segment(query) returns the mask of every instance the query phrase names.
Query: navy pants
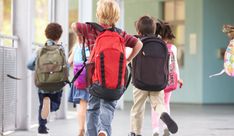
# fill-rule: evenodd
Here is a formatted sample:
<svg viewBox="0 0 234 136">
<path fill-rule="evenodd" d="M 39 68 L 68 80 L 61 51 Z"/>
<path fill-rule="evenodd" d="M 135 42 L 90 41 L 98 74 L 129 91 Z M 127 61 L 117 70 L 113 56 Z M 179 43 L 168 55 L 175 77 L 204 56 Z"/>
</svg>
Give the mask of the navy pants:
<svg viewBox="0 0 234 136">
<path fill-rule="evenodd" d="M 62 91 L 59 92 L 51 94 L 40 93 L 40 92 L 38 93 L 40 105 L 39 106 L 39 114 L 38 116 L 39 126 L 45 126 L 47 122 L 47 119 L 42 119 L 41 116 L 41 112 L 43 104 L 43 101 L 44 97 L 49 97 L 50 99 L 51 104 L 50 107 L 51 108 L 50 111 L 53 112 L 58 110 L 61 102 L 62 92 Z"/>
</svg>

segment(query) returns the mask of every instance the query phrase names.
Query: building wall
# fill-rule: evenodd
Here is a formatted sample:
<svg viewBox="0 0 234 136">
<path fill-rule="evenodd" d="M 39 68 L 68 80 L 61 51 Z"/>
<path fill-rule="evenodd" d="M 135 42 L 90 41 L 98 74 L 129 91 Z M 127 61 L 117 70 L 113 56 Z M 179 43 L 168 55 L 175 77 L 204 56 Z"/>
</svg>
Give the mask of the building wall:
<svg viewBox="0 0 234 136">
<path fill-rule="evenodd" d="M 228 44 L 228 39 L 226 35 L 222 32 L 222 28 L 223 24 L 234 24 L 234 17 L 233 10 L 234 0 L 222 0 L 224 1 L 216 0 L 204 0 L 204 12 L 203 21 L 204 27 L 203 31 L 204 35 L 203 40 L 203 67 L 204 71 L 203 76 L 204 83 L 203 88 L 203 103 L 234 103 L 234 88 L 233 81 L 234 83 L 234 78 L 228 77 L 225 73 L 221 76 L 216 77 L 212 78 L 208 78 L 209 75 L 221 71 L 223 68 L 223 59 L 218 58 L 217 53 L 220 48 L 226 48 Z"/>
<path fill-rule="evenodd" d="M 203 20 L 202 16 L 203 10 L 203 6 L 202 4 L 203 0 L 186 0 L 185 3 L 185 42 L 184 51 L 185 49 L 184 56 L 184 65 L 180 70 L 181 77 L 184 81 L 184 84 L 182 89 L 178 89 L 177 91 L 173 93 L 172 98 L 172 102 L 183 103 L 202 103 L 202 84 L 203 86 L 202 75 L 203 70 L 202 67 L 203 58 L 202 52 L 203 48 L 202 47 L 203 33 L 202 35 L 203 23 L 202 25 Z M 196 49 L 193 54 L 190 51 L 190 43 L 192 39 L 190 41 L 190 35 L 196 35 L 195 43 Z"/>
</svg>

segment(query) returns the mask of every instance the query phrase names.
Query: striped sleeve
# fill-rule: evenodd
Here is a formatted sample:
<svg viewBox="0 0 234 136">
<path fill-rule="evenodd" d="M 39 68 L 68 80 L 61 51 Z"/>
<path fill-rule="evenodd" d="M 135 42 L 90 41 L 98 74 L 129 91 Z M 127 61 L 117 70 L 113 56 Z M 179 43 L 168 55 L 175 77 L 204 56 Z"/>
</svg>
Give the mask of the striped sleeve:
<svg viewBox="0 0 234 136">
<path fill-rule="evenodd" d="M 134 48 L 134 47 L 136 44 L 138 40 L 137 38 L 131 35 L 125 33 L 124 35 L 125 43 L 126 48 L 127 47 Z"/>
<path fill-rule="evenodd" d="M 76 26 L 78 33 L 85 37 L 88 37 L 86 36 L 90 33 L 91 29 L 90 25 L 84 24 L 86 23 L 81 23 L 77 22 L 76 25 Z"/>
</svg>

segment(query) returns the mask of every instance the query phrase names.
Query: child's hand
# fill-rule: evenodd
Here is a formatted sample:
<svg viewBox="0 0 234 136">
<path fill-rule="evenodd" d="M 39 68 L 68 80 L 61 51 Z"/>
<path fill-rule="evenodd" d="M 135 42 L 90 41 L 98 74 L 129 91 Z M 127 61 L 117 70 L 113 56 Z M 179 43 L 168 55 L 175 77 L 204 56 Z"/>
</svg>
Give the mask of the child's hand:
<svg viewBox="0 0 234 136">
<path fill-rule="evenodd" d="M 179 86 L 179 88 L 182 88 L 183 84 L 183 80 L 181 79 L 178 80 Z"/>
</svg>

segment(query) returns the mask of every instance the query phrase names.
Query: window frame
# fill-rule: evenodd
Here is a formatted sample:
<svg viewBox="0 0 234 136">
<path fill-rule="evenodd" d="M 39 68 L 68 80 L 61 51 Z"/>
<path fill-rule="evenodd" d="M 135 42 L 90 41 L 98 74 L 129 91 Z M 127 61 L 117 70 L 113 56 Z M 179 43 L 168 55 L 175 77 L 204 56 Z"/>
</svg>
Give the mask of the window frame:
<svg viewBox="0 0 234 136">
<path fill-rule="evenodd" d="M 184 39 L 182 44 L 176 43 L 176 40 L 174 40 L 171 42 L 176 44 L 175 45 L 177 48 L 177 58 L 179 67 L 183 67 L 184 65 L 184 55 L 185 39 L 185 33 L 186 29 L 185 22 L 186 17 L 185 14 L 185 0 L 166 0 L 162 1 L 162 18 L 171 25 L 173 32 L 177 38 L 177 35 L 176 28 L 181 25 L 184 26 L 183 39 Z M 172 20 L 166 20 L 166 15 L 165 11 L 166 13 L 165 7 L 166 9 L 166 2 L 173 2 L 173 13 L 172 11 L 173 15 L 172 14 L 173 18 Z M 178 13 L 176 9 L 177 9 L 176 6 L 177 6 L 177 2 L 183 2 L 184 4 L 184 14 L 183 12 L 184 16 L 183 19 L 179 20 L 176 17 L 177 13 Z"/>
</svg>

